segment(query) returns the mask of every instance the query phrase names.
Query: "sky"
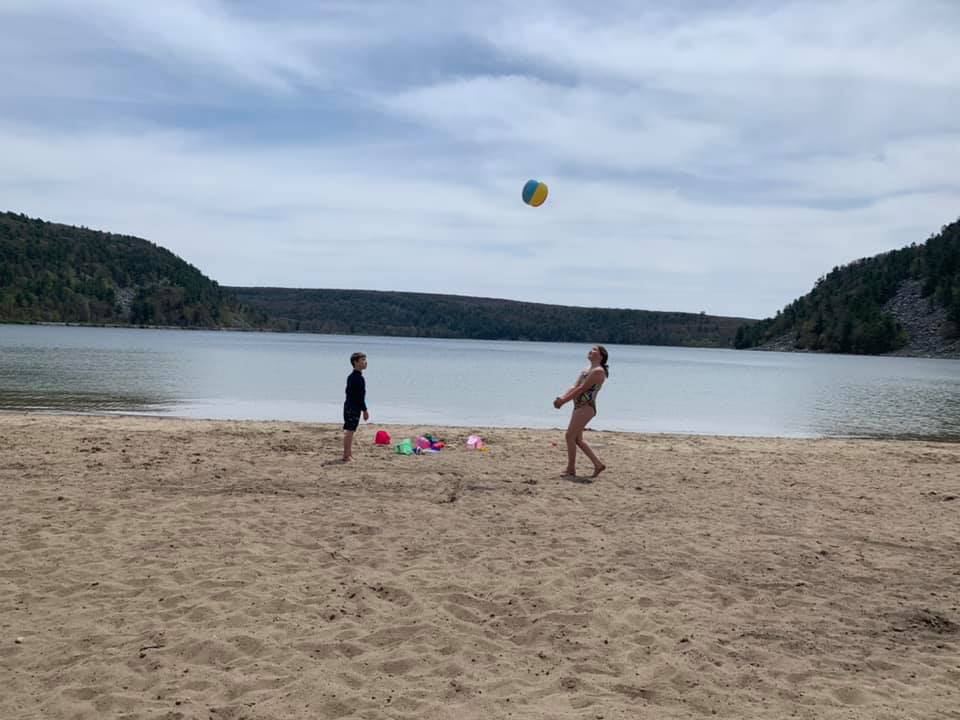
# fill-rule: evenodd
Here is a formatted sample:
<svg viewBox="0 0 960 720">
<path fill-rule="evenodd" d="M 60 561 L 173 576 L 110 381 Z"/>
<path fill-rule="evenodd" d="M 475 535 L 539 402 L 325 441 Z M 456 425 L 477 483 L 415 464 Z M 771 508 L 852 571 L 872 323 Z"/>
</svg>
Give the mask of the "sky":
<svg viewBox="0 0 960 720">
<path fill-rule="evenodd" d="M 612 0 L 599 4 L 569 0 L 464 3 L 434 0 L 163 0 L 0 0 L 0 210 L 146 238 L 176 253 L 222 285 L 421 291 L 587 306 L 694 312 L 745 317 L 770 317 L 836 266 L 926 239 L 960 216 L 960 3 L 955 0 L 879 0 L 798 2 L 766 0 Z M 531 177 L 547 183 L 550 197 L 539 209 L 524 205 L 520 190 Z"/>
</svg>

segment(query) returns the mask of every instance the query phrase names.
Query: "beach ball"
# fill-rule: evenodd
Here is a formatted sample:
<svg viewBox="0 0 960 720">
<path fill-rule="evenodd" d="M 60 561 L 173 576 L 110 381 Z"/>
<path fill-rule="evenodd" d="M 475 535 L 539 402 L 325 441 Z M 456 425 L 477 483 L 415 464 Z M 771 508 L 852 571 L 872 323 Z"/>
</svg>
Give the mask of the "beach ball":
<svg viewBox="0 0 960 720">
<path fill-rule="evenodd" d="M 544 203 L 547 197 L 548 192 L 548 188 L 546 184 L 531 178 L 524 186 L 522 192 L 522 198 L 525 203 L 534 207 L 538 207 Z"/>
</svg>

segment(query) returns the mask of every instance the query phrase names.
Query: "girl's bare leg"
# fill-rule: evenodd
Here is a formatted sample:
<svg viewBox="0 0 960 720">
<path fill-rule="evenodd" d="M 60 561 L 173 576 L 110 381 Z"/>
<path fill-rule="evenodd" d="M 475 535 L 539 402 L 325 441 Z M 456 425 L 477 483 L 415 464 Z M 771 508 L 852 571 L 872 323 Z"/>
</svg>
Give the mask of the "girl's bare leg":
<svg viewBox="0 0 960 720">
<path fill-rule="evenodd" d="M 580 438 L 586 425 L 595 414 L 595 410 L 587 404 L 573 410 L 566 434 L 566 439 L 568 460 L 564 475 L 575 475 L 576 457 L 576 453 Z"/>
<path fill-rule="evenodd" d="M 605 465 L 595 453 L 583 437 L 583 433 L 581 432 L 577 439 L 577 446 L 584 452 L 594 465 L 594 470 L 593 477 L 596 477 L 607 468 Z"/>
</svg>

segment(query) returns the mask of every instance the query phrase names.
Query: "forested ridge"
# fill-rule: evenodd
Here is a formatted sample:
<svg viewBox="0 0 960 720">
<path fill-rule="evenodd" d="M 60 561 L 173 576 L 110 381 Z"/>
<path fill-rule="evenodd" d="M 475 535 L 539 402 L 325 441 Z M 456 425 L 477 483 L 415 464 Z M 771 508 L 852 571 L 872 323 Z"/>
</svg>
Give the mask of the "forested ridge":
<svg viewBox="0 0 960 720">
<path fill-rule="evenodd" d="M 403 336 L 731 347 L 735 332 L 745 319 L 690 313 L 572 307 L 496 299 L 419 293 L 350 290 L 224 287 L 166 249 L 144 239 L 49 222 L 10 212 L 0 214 L 0 322 L 56 322 L 89 324 L 167 326 Z"/>
<path fill-rule="evenodd" d="M 358 290 L 229 287 L 230 291 L 245 305 L 270 318 L 275 327 L 288 331 L 374 335 L 663 345 L 711 347 L 732 347 L 734 335 L 745 319 L 690 313 L 563 306 L 498 299 L 421 293 Z"/>
<path fill-rule="evenodd" d="M 250 327 L 256 324 L 252 315 L 239 306 L 235 298 L 196 268 L 164 248 L 139 238 L 54 223 L 8 212 L 0 214 L 0 322 L 56 322 L 194 327 Z"/>
<path fill-rule="evenodd" d="M 910 342 L 911 337 L 895 312 L 884 308 L 907 283 L 919 286 L 925 312 L 932 313 L 941 307 L 945 312 L 946 322 L 940 324 L 938 331 L 945 341 L 958 338 L 960 325 L 960 220 L 946 226 L 925 242 L 862 259 L 837 267 L 817 281 L 812 291 L 792 302 L 773 317 L 741 327 L 737 332 L 735 342 L 737 348 L 761 347 L 774 343 L 780 349 L 789 349 L 862 354 L 882 354 L 898 350 Z"/>
<path fill-rule="evenodd" d="M 890 353 L 913 341 L 902 311 L 904 305 L 923 305 L 919 312 L 938 313 L 945 319 L 935 327 L 944 340 L 956 342 L 960 329 L 960 221 L 951 224 L 924 242 L 840 266 L 819 279 L 810 293 L 792 302 L 774 316 L 761 321 L 693 313 L 560 306 L 498 299 L 407 292 L 222 286 L 166 249 L 140 238 L 48 222 L 9 212 L 0 214 L 0 322 L 51 322 L 275 330 L 279 331 L 433 337 L 752 348 L 756 347 L 866 354 Z M 892 302 L 905 287 L 912 288 L 917 298 Z"/>
</svg>

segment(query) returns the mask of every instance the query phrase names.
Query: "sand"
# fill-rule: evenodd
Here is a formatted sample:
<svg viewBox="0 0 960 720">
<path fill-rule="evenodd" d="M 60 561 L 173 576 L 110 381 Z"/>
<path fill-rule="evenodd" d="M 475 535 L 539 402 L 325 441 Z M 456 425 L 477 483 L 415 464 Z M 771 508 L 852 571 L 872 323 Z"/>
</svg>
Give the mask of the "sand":
<svg viewBox="0 0 960 720">
<path fill-rule="evenodd" d="M 342 436 L 336 426 L 7 414 L 0 424 L 0 718 L 484 718 L 960 718 L 960 445 L 918 441 L 738 439 L 592 432 L 588 436 L 611 468 L 596 481 L 562 479 L 562 432 L 482 429 L 492 451 L 482 454 L 462 447 L 471 428 L 426 428 L 452 444 L 439 455 L 403 457 L 371 444 L 376 425 L 360 429 L 355 464 L 335 464 Z M 393 427 L 395 439 L 414 431 Z"/>
</svg>

